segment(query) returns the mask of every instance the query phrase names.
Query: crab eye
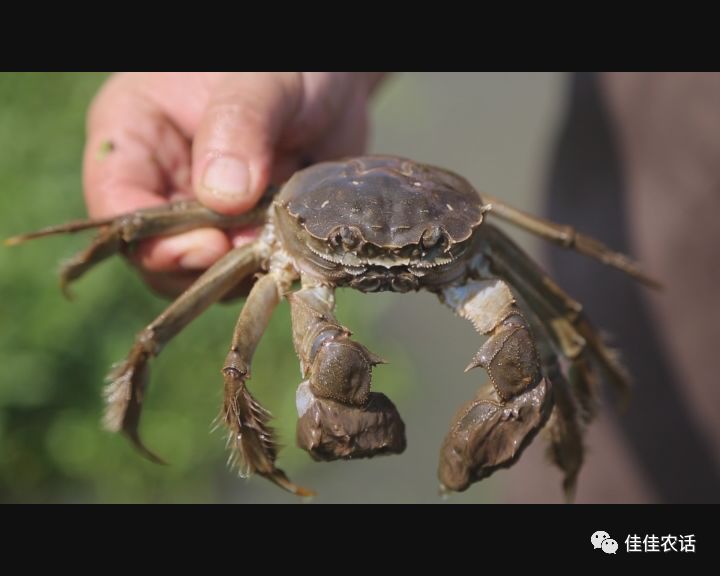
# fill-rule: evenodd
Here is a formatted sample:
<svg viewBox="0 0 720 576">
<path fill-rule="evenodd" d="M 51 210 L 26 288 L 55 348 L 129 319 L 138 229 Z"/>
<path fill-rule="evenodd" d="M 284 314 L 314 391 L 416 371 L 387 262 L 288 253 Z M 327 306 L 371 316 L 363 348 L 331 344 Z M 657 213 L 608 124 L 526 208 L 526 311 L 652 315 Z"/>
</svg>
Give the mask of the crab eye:
<svg viewBox="0 0 720 576">
<path fill-rule="evenodd" d="M 340 233 L 339 232 L 334 234 L 330 236 L 328 241 L 331 246 L 336 249 L 341 247 L 342 245 L 342 237 Z"/>
<path fill-rule="evenodd" d="M 436 246 L 440 247 L 445 244 L 445 235 L 443 230 L 438 226 L 432 226 L 424 231 L 420 241 L 421 247 L 425 250 L 429 250 Z"/>
<path fill-rule="evenodd" d="M 361 232 L 357 228 L 349 226 L 341 226 L 331 233 L 329 240 L 330 244 L 335 248 L 353 249 L 358 246 L 362 238 Z"/>
<path fill-rule="evenodd" d="M 352 248 L 356 247 L 359 243 L 361 239 L 361 233 L 357 228 L 345 226 L 341 229 L 340 233 L 343 243 L 346 248 Z"/>
</svg>

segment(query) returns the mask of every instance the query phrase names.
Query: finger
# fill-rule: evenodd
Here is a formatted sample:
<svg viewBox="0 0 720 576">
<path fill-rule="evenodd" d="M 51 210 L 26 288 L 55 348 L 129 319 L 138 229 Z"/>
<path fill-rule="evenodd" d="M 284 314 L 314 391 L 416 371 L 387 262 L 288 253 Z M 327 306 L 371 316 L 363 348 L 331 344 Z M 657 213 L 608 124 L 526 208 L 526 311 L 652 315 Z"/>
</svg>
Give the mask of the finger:
<svg viewBox="0 0 720 576">
<path fill-rule="evenodd" d="M 88 135 L 84 156 L 84 186 L 89 215 L 99 218 L 118 215 L 166 203 L 168 199 L 191 195 L 190 176 L 190 143 L 163 112 L 136 91 L 130 77 L 119 75 L 112 78 L 98 95 L 91 108 L 88 118 Z M 230 248 L 228 237 L 216 230 L 204 229 L 144 243 L 138 249 L 136 260 L 148 270 L 162 271 L 204 268 L 211 264 Z"/>
<path fill-rule="evenodd" d="M 190 287 L 202 273 L 198 272 L 152 272 L 145 270 L 140 270 L 140 274 L 146 284 L 157 294 L 167 298 L 174 299 Z"/>
<path fill-rule="evenodd" d="M 161 296 L 172 299 L 176 298 L 191 286 L 201 275 L 201 271 L 195 272 L 190 271 L 184 272 L 150 272 L 146 270 L 140 270 L 140 274 L 143 279 L 154 292 Z M 230 302 L 241 297 L 246 297 L 255 281 L 255 277 L 247 277 L 220 299 L 220 302 Z"/>
<path fill-rule="evenodd" d="M 84 157 L 84 179 L 86 199 L 91 216 L 104 217 L 139 208 L 159 204 L 167 194 L 183 190 L 189 193 L 190 144 L 162 111 L 139 94 L 131 76 L 118 75 L 113 77 L 103 88 L 92 104 L 88 117 L 88 133 Z"/>
<path fill-rule="evenodd" d="M 365 151 L 368 139 L 367 104 L 365 93 L 356 93 L 345 102 L 345 113 L 336 117 L 328 128 L 323 137 L 314 142 L 310 148 L 312 157 L 318 161 L 334 159 L 361 154 Z"/>
<path fill-rule="evenodd" d="M 299 74 L 244 73 L 230 76 L 216 86 L 194 140 L 192 178 L 197 197 L 208 207 L 221 213 L 232 214 L 244 212 L 254 205 L 270 181 L 276 143 L 302 105 L 302 82 Z"/>
<path fill-rule="evenodd" d="M 200 228 L 170 237 L 150 239 L 141 243 L 131 257 L 138 266 L 147 270 L 156 272 L 187 271 L 200 271 L 206 269 L 217 261 L 232 247 L 229 238 L 223 231 L 213 228 Z"/>
<path fill-rule="evenodd" d="M 228 230 L 227 232 L 233 247 L 238 247 L 247 244 L 256 239 L 261 234 L 263 227 L 261 226 L 252 226 L 254 227 L 242 228 L 236 228 Z"/>
</svg>

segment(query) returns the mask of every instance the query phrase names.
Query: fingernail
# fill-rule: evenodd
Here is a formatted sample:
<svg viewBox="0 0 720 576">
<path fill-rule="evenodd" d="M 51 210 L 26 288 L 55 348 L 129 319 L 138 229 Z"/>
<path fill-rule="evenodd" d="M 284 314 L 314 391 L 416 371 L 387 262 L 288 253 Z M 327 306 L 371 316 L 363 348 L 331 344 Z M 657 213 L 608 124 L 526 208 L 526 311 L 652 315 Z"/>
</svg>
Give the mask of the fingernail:
<svg viewBox="0 0 720 576">
<path fill-rule="evenodd" d="M 249 177 L 248 173 L 248 169 L 245 163 L 234 158 L 225 156 L 213 159 L 207 168 L 203 177 L 202 186 L 212 194 L 223 198 L 230 201 L 243 198 L 248 192 Z"/>
</svg>

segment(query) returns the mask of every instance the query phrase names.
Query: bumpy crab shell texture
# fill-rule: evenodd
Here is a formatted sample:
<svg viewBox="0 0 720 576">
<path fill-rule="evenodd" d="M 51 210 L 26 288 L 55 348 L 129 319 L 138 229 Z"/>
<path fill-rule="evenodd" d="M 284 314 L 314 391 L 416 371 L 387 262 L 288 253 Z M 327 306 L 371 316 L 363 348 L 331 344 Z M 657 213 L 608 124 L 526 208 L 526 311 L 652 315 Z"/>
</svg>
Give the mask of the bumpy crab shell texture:
<svg viewBox="0 0 720 576">
<path fill-rule="evenodd" d="M 454 244 L 467 240 L 483 218 L 482 203 L 478 194 L 466 179 L 440 168 L 418 164 L 401 157 L 372 157 L 348 161 L 323 163 L 295 174 L 283 188 L 277 201 L 287 207 L 289 214 L 302 222 L 307 232 L 318 239 L 326 239 L 339 226 L 352 226 L 360 230 L 365 241 L 381 247 L 394 248 L 419 243 L 430 222 L 440 222 Z"/>
</svg>

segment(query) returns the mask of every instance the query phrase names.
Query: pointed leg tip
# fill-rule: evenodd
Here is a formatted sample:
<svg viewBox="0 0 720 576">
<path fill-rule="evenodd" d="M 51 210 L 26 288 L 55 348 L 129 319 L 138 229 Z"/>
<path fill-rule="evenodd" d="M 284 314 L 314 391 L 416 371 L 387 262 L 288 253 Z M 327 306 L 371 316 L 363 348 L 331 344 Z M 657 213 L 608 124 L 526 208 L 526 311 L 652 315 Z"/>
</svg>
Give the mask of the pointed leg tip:
<svg viewBox="0 0 720 576">
<path fill-rule="evenodd" d="M 61 278 L 60 283 L 60 290 L 65 299 L 70 302 L 74 301 L 75 297 L 72 291 L 69 286 L 69 282 Z"/>
<path fill-rule="evenodd" d="M 148 450 L 145 454 L 145 457 L 152 462 L 159 465 L 165 466 L 169 466 L 169 462 L 165 460 L 159 456 Z"/>
<path fill-rule="evenodd" d="M 146 447 L 138 435 L 127 432 L 125 434 L 130 440 L 136 450 L 146 459 L 156 464 L 166 466 L 170 464 L 165 460 Z"/>
<path fill-rule="evenodd" d="M 563 483 L 563 492 L 564 500 L 565 504 L 575 504 L 576 495 L 577 479 L 576 477 L 566 479 Z"/>
<path fill-rule="evenodd" d="M 24 240 L 24 236 L 19 235 L 21 236 L 16 236 L 8 238 L 3 241 L 4 246 L 14 246 L 19 244 L 23 242 Z"/>
<path fill-rule="evenodd" d="M 655 290 L 662 291 L 664 290 L 664 285 L 659 281 L 655 279 L 644 274 L 636 275 L 636 279 L 646 286 Z"/>
<path fill-rule="evenodd" d="M 314 497 L 317 495 L 315 491 L 310 489 L 299 486 L 293 483 L 282 470 L 277 468 L 266 474 L 260 474 L 285 490 L 297 496 L 309 499 Z"/>
<path fill-rule="evenodd" d="M 311 500 L 317 496 L 317 492 L 311 489 L 301 487 L 297 487 L 295 494 L 307 500 Z"/>
</svg>

